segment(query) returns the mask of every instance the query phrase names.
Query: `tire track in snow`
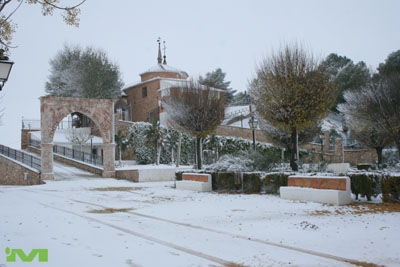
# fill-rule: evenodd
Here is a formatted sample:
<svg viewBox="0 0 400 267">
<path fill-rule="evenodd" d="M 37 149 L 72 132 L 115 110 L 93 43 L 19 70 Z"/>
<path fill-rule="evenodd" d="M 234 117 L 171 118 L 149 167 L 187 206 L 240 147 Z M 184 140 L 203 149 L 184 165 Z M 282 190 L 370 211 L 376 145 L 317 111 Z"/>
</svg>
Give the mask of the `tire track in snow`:
<svg viewBox="0 0 400 267">
<path fill-rule="evenodd" d="M 91 222 L 95 222 L 123 232 L 140 238 L 172 248 L 204 259 L 226 266 L 233 264 L 233 263 L 219 258 L 190 249 L 181 246 L 150 236 L 121 227 L 89 216 L 76 213 L 77 212 L 70 211 L 56 207 L 55 207 L 39 202 L 42 206 L 60 211 L 62 212 L 71 214 L 85 219 Z"/>
<path fill-rule="evenodd" d="M 191 228 L 215 233 L 227 236 L 252 242 L 260 243 L 265 245 L 277 247 L 311 255 L 324 258 L 338 261 L 351 264 L 358 266 L 372 267 L 376 267 L 381 266 L 373 263 L 360 261 L 352 259 L 342 257 L 307 249 L 282 244 L 242 235 L 235 234 L 228 232 L 191 224 L 174 221 L 167 219 L 150 215 L 145 214 L 131 211 L 125 211 L 122 213 L 127 213 L 133 215 L 146 218 L 173 224 Z M 99 204 L 58 196 L 48 193 L 42 193 L 55 197 L 61 198 L 75 202 L 94 206 L 99 207 L 104 209 L 111 208 Z M 39 192 L 28 190 L 24 190 L 27 191 L 32 192 L 40 194 Z"/>
</svg>

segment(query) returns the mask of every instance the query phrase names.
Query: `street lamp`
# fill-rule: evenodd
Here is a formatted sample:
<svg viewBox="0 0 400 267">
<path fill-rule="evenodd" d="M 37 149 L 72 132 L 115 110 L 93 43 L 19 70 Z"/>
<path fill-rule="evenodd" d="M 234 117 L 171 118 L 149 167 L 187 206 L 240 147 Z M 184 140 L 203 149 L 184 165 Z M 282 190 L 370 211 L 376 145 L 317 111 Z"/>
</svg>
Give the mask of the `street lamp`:
<svg viewBox="0 0 400 267">
<path fill-rule="evenodd" d="M 0 49 L 0 91 L 1 91 L 5 83 L 8 79 L 9 75 L 11 71 L 12 65 L 13 67 L 14 62 L 9 61 L 9 58 L 6 56 L 4 56 L 4 50 L 2 49 Z"/>
<path fill-rule="evenodd" d="M 253 143 L 254 153 L 256 150 L 256 130 L 258 126 L 258 122 L 254 115 L 253 114 L 249 121 L 249 126 L 251 130 L 252 128 L 253 138 Z"/>
</svg>

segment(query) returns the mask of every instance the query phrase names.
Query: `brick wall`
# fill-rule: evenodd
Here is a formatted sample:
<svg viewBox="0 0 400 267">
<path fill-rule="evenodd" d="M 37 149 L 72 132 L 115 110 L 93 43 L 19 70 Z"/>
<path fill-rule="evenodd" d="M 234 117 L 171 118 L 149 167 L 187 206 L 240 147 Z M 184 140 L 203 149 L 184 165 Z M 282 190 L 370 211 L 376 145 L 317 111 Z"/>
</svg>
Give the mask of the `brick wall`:
<svg viewBox="0 0 400 267">
<path fill-rule="evenodd" d="M 0 185 L 34 185 L 42 183 L 40 179 L 40 173 L 30 168 L 18 163 L 13 160 L 2 155 L 0 155 Z M 24 180 L 26 172 L 28 175 L 28 179 Z"/>
<path fill-rule="evenodd" d="M 154 80 L 149 82 L 134 86 L 126 90 L 126 94 L 128 95 L 128 103 L 130 104 L 131 108 L 132 121 L 143 121 L 148 122 L 148 113 L 152 110 L 158 107 L 158 102 L 161 98 L 161 94 L 158 90 L 160 87 L 160 80 Z M 142 92 L 142 87 L 147 87 L 147 96 L 143 97 Z"/>
<path fill-rule="evenodd" d="M 145 73 L 141 75 L 141 81 L 143 82 L 149 80 L 153 78 L 160 77 L 165 78 L 184 79 L 185 77 L 178 73 L 170 72 L 148 72 L 150 73 Z"/>
</svg>

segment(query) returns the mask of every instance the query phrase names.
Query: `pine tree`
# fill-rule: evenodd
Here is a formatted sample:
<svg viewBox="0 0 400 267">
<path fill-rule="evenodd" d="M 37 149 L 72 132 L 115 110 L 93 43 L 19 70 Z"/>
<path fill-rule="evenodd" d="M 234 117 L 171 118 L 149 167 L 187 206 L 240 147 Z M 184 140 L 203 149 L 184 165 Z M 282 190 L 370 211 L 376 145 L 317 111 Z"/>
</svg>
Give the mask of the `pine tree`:
<svg viewBox="0 0 400 267">
<path fill-rule="evenodd" d="M 205 77 L 200 76 L 199 79 L 199 83 L 206 86 L 213 87 L 219 89 L 225 90 L 225 95 L 224 93 L 225 101 L 225 105 L 229 105 L 233 100 L 234 95 L 237 91 L 229 87 L 231 82 L 229 81 L 225 81 L 225 79 L 226 73 L 222 72 L 221 68 L 218 68 L 214 71 L 206 73 Z"/>
<path fill-rule="evenodd" d="M 92 98 L 118 98 L 121 94 L 121 89 L 123 85 L 118 65 L 111 63 L 104 51 L 98 49 L 90 48 L 83 49 L 78 46 L 74 47 L 65 46 L 63 50 L 58 53 L 50 62 L 50 74 L 45 87 L 48 95 L 69 97 Z"/>
</svg>

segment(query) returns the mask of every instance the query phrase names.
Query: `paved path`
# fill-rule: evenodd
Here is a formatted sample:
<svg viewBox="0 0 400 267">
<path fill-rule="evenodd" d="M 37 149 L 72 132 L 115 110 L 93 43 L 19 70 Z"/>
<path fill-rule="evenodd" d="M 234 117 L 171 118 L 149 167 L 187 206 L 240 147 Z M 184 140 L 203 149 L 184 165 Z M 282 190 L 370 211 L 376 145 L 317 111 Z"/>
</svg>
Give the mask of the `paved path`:
<svg viewBox="0 0 400 267">
<path fill-rule="evenodd" d="M 147 191 L 140 188 L 146 184 L 138 184 L 112 179 L 105 179 L 79 169 L 55 162 L 54 167 L 55 181 L 48 181 L 46 185 L 29 187 L 8 187 L 1 191 L 0 200 L 6 205 L 14 205 L 15 208 L 2 213 L 7 225 L 11 224 L 10 231 L 0 231 L 4 238 L 9 240 L 7 246 L 16 248 L 25 245 L 27 250 L 39 247 L 48 247 L 52 266 L 80 266 L 84 263 L 93 266 L 141 266 L 234 266 L 238 264 L 256 266 L 285 266 L 293 264 L 313 266 L 343 266 L 355 264 L 364 265 L 364 263 L 326 253 L 264 240 L 245 235 L 201 225 L 202 224 L 167 218 L 160 215 L 134 211 L 150 205 L 166 210 L 170 202 L 168 195 L 157 195 L 157 191 Z M 103 213 L 107 210 L 126 208 L 119 213 Z M 171 186 L 171 183 L 153 183 L 162 190 L 164 184 Z M 6 202 L 1 197 L 7 195 Z M 129 190 L 124 190 L 128 187 L 134 187 Z"/>
</svg>

